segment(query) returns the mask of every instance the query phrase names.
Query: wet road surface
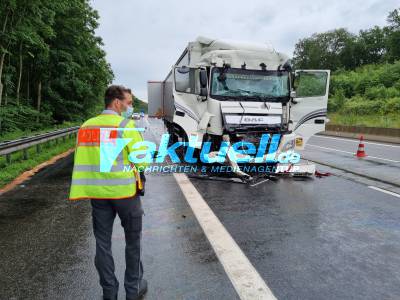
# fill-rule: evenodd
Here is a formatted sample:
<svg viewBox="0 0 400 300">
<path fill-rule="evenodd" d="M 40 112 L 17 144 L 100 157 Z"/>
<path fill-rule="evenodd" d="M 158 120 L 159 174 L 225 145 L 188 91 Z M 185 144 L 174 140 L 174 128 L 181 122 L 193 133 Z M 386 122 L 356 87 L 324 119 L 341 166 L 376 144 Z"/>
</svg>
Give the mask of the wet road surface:
<svg viewBox="0 0 400 300">
<path fill-rule="evenodd" d="M 369 159 L 389 163 L 400 163 L 400 140 L 398 144 L 394 144 L 381 142 L 367 141 L 363 141 L 367 155 L 366 159 Z M 350 152 L 352 154 L 356 153 L 359 143 L 359 139 L 344 138 L 329 136 L 320 135 L 316 135 L 311 137 L 306 147 L 309 148 L 317 147 L 317 146 L 321 149 L 328 148 L 328 149 L 343 151 L 342 153 Z"/>
<path fill-rule="evenodd" d="M 321 166 L 319 170 L 332 172 L 334 176 L 306 180 L 282 179 L 263 183 L 253 187 L 240 184 L 207 180 L 189 179 L 194 186 L 278 299 L 400 299 L 400 198 L 369 188 L 371 184 L 382 188 L 382 183 L 361 179 L 355 175 L 343 176 L 343 171 Z M 40 172 L 22 186 L 0 196 L 0 251 L 2 255 L 0 262 L 0 299 L 102 299 L 94 263 L 94 239 L 91 226 L 91 209 L 88 201 L 67 202 L 73 159 L 72 155 Z M 145 276 L 149 281 L 149 292 L 144 299 L 240 299 L 173 176 L 169 174 L 149 174 L 143 204 L 145 211 L 143 235 L 143 257 Z M 124 244 L 123 231 L 117 216 L 114 227 L 113 246 L 117 277 L 120 281 L 120 299 L 124 299 L 123 283 L 124 261 Z M 156 138 L 163 132 L 159 123 L 146 123 L 149 137 Z"/>
<path fill-rule="evenodd" d="M 367 155 L 365 158 L 356 158 L 354 154 L 358 151 L 359 140 L 347 138 L 341 138 L 316 135 L 311 138 L 305 148 L 305 151 L 300 151 L 303 157 L 312 161 L 344 170 L 360 175 L 369 177 L 381 182 L 388 183 L 400 187 L 400 144 L 394 144 L 364 141 L 365 151 Z"/>
<path fill-rule="evenodd" d="M 67 199 L 73 159 L 73 155 L 42 171 L 22 187 L 0 196 L 0 248 L 3 258 L 0 262 L 0 299 L 101 299 L 98 277 L 93 263 L 95 247 L 91 224 L 91 209 L 89 201 L 69 202 Z M 147 193 L 142 199 L 145 212 L 143 234 L 143 260 L 145 275 L 148 279 L 150 288 L 146 299 L 210 299 L 216 296 L 221 299 L 237 299 L 235 292 L 186 202 L 172 176 L 149 175 Z M 120 296 L 124 298 L 123 283 L 124 261 L 124 234 L 117 216 L 114 226 L 113 238 L 113 249 L 117 276 L 120 282 Z"/>
</svg>

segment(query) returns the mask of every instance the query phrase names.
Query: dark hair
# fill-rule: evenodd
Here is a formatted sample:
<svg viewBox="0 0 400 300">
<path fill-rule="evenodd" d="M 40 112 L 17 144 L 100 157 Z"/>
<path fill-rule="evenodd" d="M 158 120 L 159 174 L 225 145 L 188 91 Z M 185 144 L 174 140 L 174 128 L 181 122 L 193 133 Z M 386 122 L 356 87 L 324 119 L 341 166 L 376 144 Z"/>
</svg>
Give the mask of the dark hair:
<svg viewBox="0 0 400 300">
<path fill-rule="evenodd" d="M 108 87 L 105 93 L 105 98 L 104 96 L 105 102 L 105 107 L 107 108 L 113 101 L 115 99 L 123 100 L 124 98 L 124 92 L 126 92 L 126 88 L 122 86 L 118 85 L 112 85 Z"/>
<path fill-rule="evenodd" d="M 130 88 L 125 88 L 125 92 L 130 93 L 128 94 L 132 95 L 132 92 Z"/>
</svg>

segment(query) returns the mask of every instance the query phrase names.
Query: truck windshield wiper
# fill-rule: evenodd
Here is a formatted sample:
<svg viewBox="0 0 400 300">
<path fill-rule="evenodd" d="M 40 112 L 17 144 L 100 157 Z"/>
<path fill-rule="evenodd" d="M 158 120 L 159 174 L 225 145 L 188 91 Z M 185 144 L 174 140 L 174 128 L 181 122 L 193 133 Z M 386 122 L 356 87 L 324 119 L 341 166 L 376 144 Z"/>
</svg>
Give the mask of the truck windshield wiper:
<svg viewBox="0 0 400 300">
<path fill-rule="evenodd" d="M 254 100 L 253 99 L 261 101 L 265 101 L 269 98 L 258 95 L 253 95 L 245 97 L 250 100 Z"/>
<path fill-rule="evenodd" d="M 249 96 L 246 98 L 253 99 L 260 101 L 265 101 L 263 102 L 270 101 L 281 101 L 283 97 L 284 98 L 286 97 L 284 96 L 279 96 L 273 97 L 269 96 L 254 95 L 250 96 Z"/>
<path fill-rule="evenodd" d="M 242 89 L 238 89 L 233 92 L 242 92 L 250 94 L 254 93 L 251 91 L 246 90 Z"/>
</svg>

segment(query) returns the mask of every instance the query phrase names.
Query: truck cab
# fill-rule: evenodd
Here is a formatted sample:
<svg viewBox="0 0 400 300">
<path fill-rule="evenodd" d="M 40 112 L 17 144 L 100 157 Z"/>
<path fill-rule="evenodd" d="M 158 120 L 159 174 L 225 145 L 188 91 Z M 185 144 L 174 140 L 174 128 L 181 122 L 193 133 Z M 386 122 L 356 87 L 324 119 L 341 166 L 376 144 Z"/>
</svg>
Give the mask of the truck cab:
<svg viewBox="0 0 400 300">
<path fill-rule="evenodd" d="M 164 81 L 148 81 L 149 116 L 162 118 L 170 134 L 177 140 L 188 141 L 195 136 L 197 142 L 194 147 L 201 148 L 201 142 L 210 141 L 216 146 L 223 140 L 233 142 L 244 140 L 257 143 L 262 134 L 280 134 L 278 153 L 283 151 L 303 149 L 309 137 L 325 129 L 330 72 L 329 70 L 293 70 L 288 56 L 265 45 L 210 39 L 200 37 L 195 41 L 190 43 L 173 66 Z"/>
</svg>

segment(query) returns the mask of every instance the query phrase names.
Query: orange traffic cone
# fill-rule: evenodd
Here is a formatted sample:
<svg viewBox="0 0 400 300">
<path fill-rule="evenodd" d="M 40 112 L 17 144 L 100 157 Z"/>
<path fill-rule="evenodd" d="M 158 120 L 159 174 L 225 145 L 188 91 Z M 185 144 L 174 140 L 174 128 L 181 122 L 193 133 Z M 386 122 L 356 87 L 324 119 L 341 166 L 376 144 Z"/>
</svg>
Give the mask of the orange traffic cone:
<svg viewBox="0 0 400 300">
<path fill-rule="evenodd" d="M 356 155 L 356 157 L 361 158 L 365 157 L 367 156 L 364 149 L 363 136 L 362 134 L 360 137 L 360 140 L 358 148 Z"/>
</svg>

